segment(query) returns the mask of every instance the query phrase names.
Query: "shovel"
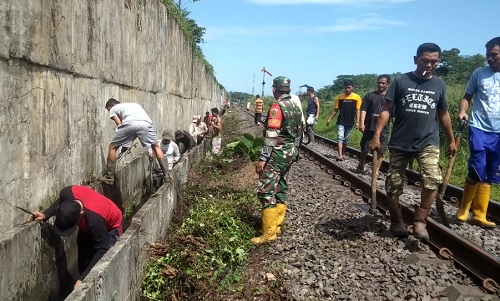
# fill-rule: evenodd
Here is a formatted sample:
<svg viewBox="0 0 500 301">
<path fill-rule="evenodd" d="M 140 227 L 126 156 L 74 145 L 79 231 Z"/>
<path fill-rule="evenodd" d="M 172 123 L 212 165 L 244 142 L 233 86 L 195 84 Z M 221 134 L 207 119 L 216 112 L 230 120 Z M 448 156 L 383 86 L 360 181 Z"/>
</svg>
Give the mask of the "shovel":
<svg viewBox="0 0 500 301">
<path fill-rule="evenodd" d="M 440 188 L 438 195 L 436 199 L 436 208 L 444 226 L 451 228 L 448 218 L 444 209 L 443 200 L 447 186 L 448 186 L 450 177 L 454 166 L 456 155 L 449 159 L 449 161 L 445 176 Z M 461 136 L 466 124 L 466 120 L 464 119 L 460 122 L 455 138 L 455 143 L 457 150 L 460 144 Z"/>
</svg>

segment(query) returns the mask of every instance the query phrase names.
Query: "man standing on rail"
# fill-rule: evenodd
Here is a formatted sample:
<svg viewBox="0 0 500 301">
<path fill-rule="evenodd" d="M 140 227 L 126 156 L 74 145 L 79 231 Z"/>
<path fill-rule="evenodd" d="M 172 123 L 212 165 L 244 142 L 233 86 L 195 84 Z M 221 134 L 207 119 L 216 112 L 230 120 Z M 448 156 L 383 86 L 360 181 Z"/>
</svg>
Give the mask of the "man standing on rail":
<svg viewBox="0 0 500 301">
<path fill-rule="evenodd" d="M 353 126 L 359 127 L 360 110 L 362 102 L 361 97 L 357 94 L 352 92 L 354 88 L 352 80 L 346 80 L 344 83 L 344 93 L 338 95 L 335 101 L 334 109 L 327 121 L 327 125 L 328 127 L 333 117 L 339 112 L 339 116 L 337 120 L 338 148 L 338 154 L 337 161 L 343 161 L 346 147 L 352 130 Z"/>
<path fill-rule="evenodd" d="M 430 212 L 432 203 L 436 199 L 438 187 L 442 180 L 439 164 L 439 123 L 447 138 L 449 145 L 449 156 L 455 156 L 456 150 L 446 96 L 446 88 L 443 80 L 433 75 L 434 70 L 439 65 L 441 50 L 439 46 L 433 43 L 424 43 L 419 46 L 414 57 L 415 71 L 406 73 L 399 76 L 392 82 L 385 96 L 386 101 L 378 120 L 376 130 L 369 146 L 371 151 L 379 151 L 381 146 L 380 140 L 381 134 L 389 120 L 390 114 L 394 109 L 395 119 L 389 143 L 390 159 L 390 165 L 386 180 L 386 192 L 389 198 L 389 208 L 391 223 L 390 229 L 396 237 L 406 237 L 409 233 L 402 220 L 402 209 L 399 203 L 399 197 L 403 192 L 403 178 L 409 161 L 414 155 L 420 165 L 422 188 L 420 205 L 415 207 L 413 222 L 413 234 L 417 239 L 427 240 L 429 236 L 426 227 L 426 220 Z"/>
<path fill-rule="evenodd" d="M 254 102 L 254 121 L 256 125 L 259 125 L 261 122 L 261 118 L 263 111 L 264 103 L 262 99 L 261 100 L 260 95 L 256 95 L 256 99 Z"/>
<path fill-rule="evenodd" d="M 475 95 L 471 114 L 469 130 L 469 138 L 470 156 L 468 164 L 468 175 L 465 182 L 462 201 L 456 216 L 459 222 L 466 222 L 469 217 L 469 211 L 472 205 L 472 216 L 470 223 L 485 228 L 495 228 L 495 223 L 488 221 L 486 217 L 491 191 L 491 183 L 500 184 L 500 63 L 500 37 L 495 37 L 486 43 L 486 57 L 489 67 L 480 67 L 474 71 L 465 90 L 464 96 L 460 103 L 458 120 L 468 119 L 467 113 L 473 96 Z"/>
<path fill-rule="evenodd" d="M 265 133 L 264 142 L 258 162 L 256 164 L 256 171 L 259 175 L 259 185 L 257 196 L 262 204 L 262 217 L 263 231 L 262 235 L 251 239 L 252 243 L 256 244 L 260 244 L 275 240 L 280 231 L 282 222 L 284 221 L 287 201 L 287 193 L 288 187 L 286 179 L 286 175 L 292 164 L 298 157 L 299 153 L 298 146 L 298 142 L 302 134 L 302 121 L 300 109 L 291 101 L 290 90 L 290 81 L 286 76 L 274 77 L 272 89 L 274 98 L 278 101 L 273 103 L 268 112 L 265 124 Z"/>
<path fill-rule="evenodd" d="M 363 133 L 360 144 L 361 153 L 359 163 L 356 171 L 359 173 L 364 173 L 365 162 L 369 149 L 369 144 L 375 132 L 378 117 L 385 103 L 385 96 L 390 80 L 390 75 L 379 75 L 377 82 L 377 90 L 366 94 L 362 102 L 359 130 Z M 384 128 L 380 136 L 381 146 L 378 152 L 377 161 L 375 168 L 375 174 L 378 179 L 380 175 L 379 170 L 383 159 L 383 155 L 387 148 L 389 133 L 389 125 L 387 124 Z"/>
</svg>

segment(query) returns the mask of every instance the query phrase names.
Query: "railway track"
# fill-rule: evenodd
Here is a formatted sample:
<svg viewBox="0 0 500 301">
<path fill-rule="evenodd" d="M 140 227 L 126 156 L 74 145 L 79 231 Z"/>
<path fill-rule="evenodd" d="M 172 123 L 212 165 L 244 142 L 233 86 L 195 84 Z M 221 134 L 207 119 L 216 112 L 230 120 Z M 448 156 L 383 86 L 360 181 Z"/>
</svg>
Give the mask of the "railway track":
<svg viewBox="0 0 500 301">
<path fill-rule="evenodd" d="M 453 262 L 456 266 L 470 274 L 484 290 L 490 293 L 500 293 L 500 265 L 499 256 L 493 252 L 487 250 L 451 229 L 449 229 L 440 223 L 438 219 L 429 217 L 427 221 L 427 229 L 430 235 L 428 245 L 442 258 Z M 314 145 L 322 144 L 332 151 L 336 146 L 336 141 L 315 135 L 315 142 L 308 145 L 301 145 L 301 152 L 306 160 L 310 160 L 333 179 L 340 181 L 345 187 L 350 189 L 368 203 L 371 203 L 371 183 L 345 166 L 344 162 L 338 163 L 332 160 L 333 156 L 314 149 Z M 383 215 L 388 215 L 388 200 L 382 185 L 379 180 L 376 193 L 377 209 Z M 458 203 L 457 200 L 461 199 L 462 189 L 451 185 L 446 193 L 446 198 L 451 205 Z M 411 204 L 402 204 L 403 210 L 404 223 L 411 226 L 414 212 Z M 489 218 L 495 221 L 499 221 L 498 202 L 490 201 Z M 419 186 L 419 176 L 417 172 L 408 169 L 406 175 L 408 182 Z M 348 147 L 347 151 L 355 160 L 359 155 L 359 151 Z M 382 171 L 388 170 L 388 162 L 383 162 Z M 243 108 L 244 112 L 252 114 Z M 498 234 L 498 229 L 493 230 Z"/>
<path fill-rule="evenodd" d="M 449 184 L 445 192 L 445 200 L 452 204 L 458 205 L 463 193 L 463 189 L 454 185 Z M 488 208 L 488 218 L 498 224 L 500 224 L 500 202 L 491 199 Z M 414 170 L 407 169 L 405 175 L 408 182 L 409 183 L 416 186 L 420 186 L 420 177 L 419 173 Z M 315 142 L 323 144 L 330 148 L 335 149 L 337 148 L 337 142 L 331 139 L 315 134 Z M 360 155 L 360 150 L 351 147 L 346 147 L 346 155 L 352 158 L 358 159 Z M 389 170 L 389 161 L 384 160 L 381 167 L 381 171 L 385 173 Z M 371 161 L 371 155 L 368 155 L 367 162 Z"/>
</svg>

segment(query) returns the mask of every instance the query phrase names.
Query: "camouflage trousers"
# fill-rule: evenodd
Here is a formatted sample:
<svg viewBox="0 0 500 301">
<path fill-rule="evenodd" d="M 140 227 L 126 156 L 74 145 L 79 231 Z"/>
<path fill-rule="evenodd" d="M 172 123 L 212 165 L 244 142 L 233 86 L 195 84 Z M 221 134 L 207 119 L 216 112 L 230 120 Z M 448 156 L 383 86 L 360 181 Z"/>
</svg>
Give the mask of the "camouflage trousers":
<svg viewBox="0 0 500 301">
<path fill-rule="evenodd" d="M 422 186 L 427 189 L 435 191 L 437 190 L 442 181 L 441 170 L 439 163 L 439 148 L 430 144 L 420 151 L 415 153 L 411 152 L 406 152 L 394 149 L 390 149 L 390 165 L 385 184 L 386 192 L 388 196 L 400 196 L 403 192 L 403 181 L 406 168 L 411 159 L 415 158 L 419 165 Z"/>
<path fill-rule="evenodd" d="M 266 164 L 262 173 L 259 178 L 259 185 L 257 193 L 257 197 L 261 202 L 263 208 L 274 207 L 277 202 L 280 203 L 287 204 L 288 199 L 287 194 L 288 189 L 287 178 L 288 171 L 295 160 L 295 156 L 287 158 L 283 154 L 283 152 L 274 152 Z"/>
</svg>

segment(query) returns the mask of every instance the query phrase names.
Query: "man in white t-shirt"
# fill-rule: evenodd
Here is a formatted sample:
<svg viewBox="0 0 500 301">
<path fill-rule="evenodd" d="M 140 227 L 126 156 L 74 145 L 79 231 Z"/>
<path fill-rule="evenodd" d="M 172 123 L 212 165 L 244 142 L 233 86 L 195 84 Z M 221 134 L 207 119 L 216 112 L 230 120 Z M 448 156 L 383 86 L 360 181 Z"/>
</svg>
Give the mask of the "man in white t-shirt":
<svg viewBox="0 0 500 301">
<path fill-rule="evenodd" d="M 191 123 L 188 130 L 190 136 L 191 136 L 197 143 L 199 134 L 198 123 L 200 120 L 200 116 L 198 115 L 194 115 Z"/>
<path fill-rule="evenodd" d="M 110 112 L 110 118 L 117 124 L 116 132 L 109 145 L 107 163 L 105 175 L 98 179 L 106 184 L 113 185 L 116 172 L 116 167 L 117 149 L 120 147 L 130 148 L 134 140 L 138 137 L 143 147 L 152 147 L 158 159 L 158 161 L 165 175 L 168 175 L 168 163 L 161 150 L 158 145 L 155 130 L 152 124 L 152 120 L 140 105 L 136 103 L 122 103 L 111 97 L 106 103 L 105 108 Z"/>
</svg>

